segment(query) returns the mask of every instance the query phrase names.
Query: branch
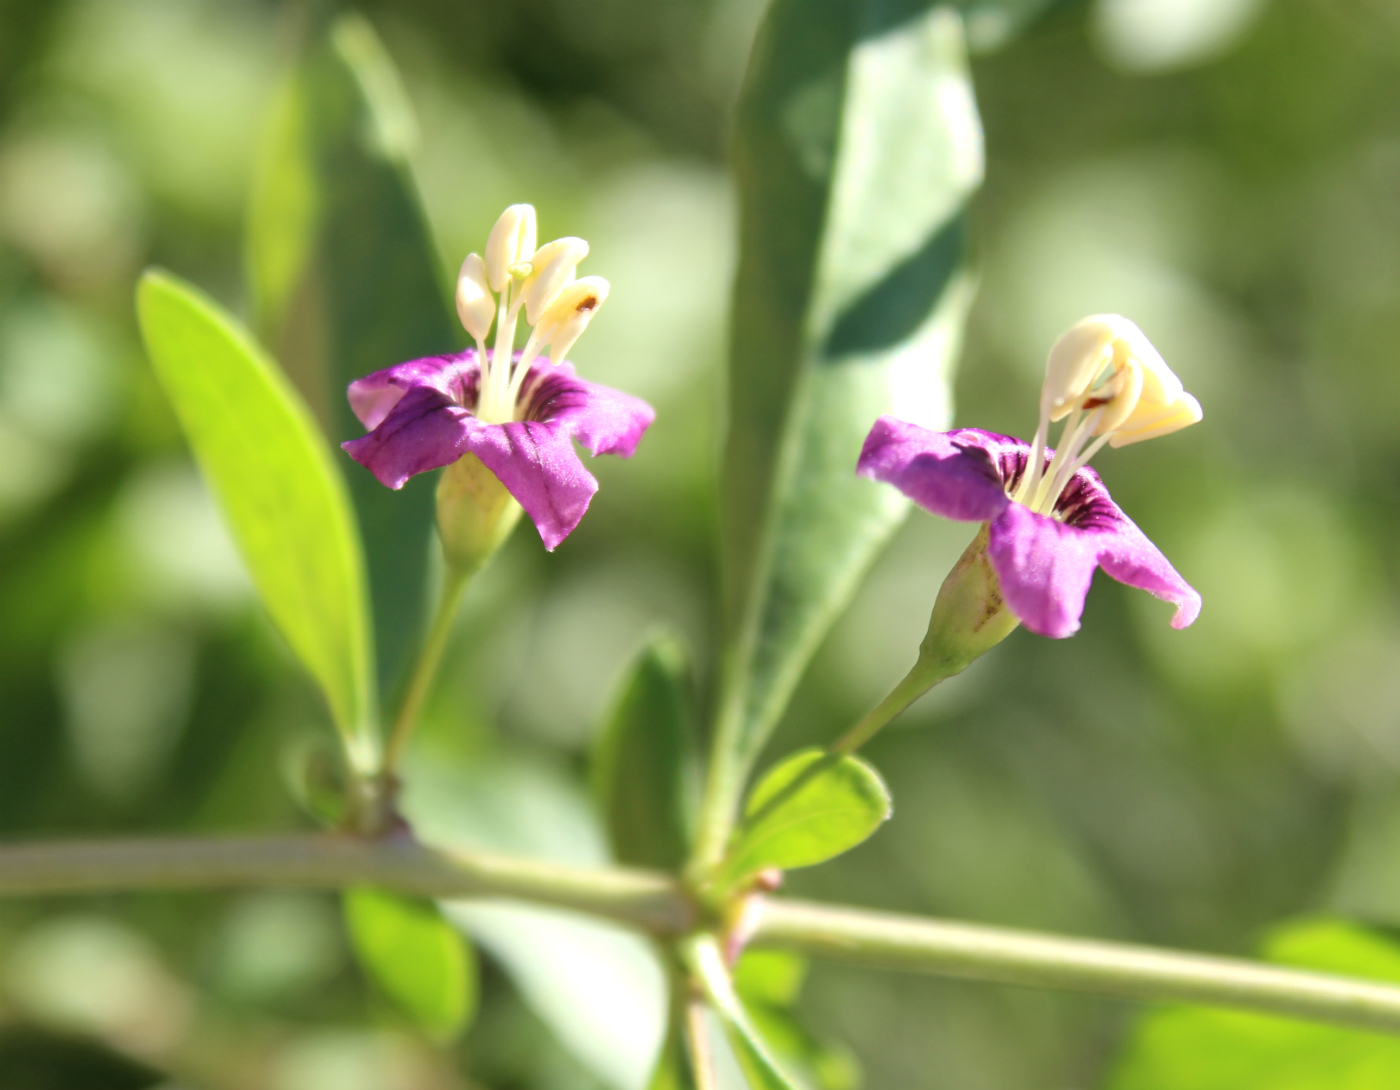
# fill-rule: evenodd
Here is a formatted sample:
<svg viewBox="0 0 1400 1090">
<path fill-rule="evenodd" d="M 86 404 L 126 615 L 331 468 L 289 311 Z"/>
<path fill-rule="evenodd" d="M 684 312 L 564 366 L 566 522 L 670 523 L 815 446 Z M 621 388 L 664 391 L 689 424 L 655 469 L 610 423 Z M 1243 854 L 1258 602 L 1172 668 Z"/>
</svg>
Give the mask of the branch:
<svg viewBox="0 0 1400 1090">
<path fill-rule="evenodd" d="M 501 897 L 546 904 L 599 916 L 655 934 L 679 934 L 695 925 L 693 906 L 674 880 L 661 874 L 618 868 L 585 868 L 476 852 L 455 852 L 429 847 L 404 834 L 372 839 L 339 834 L 310 834 L 301 836 L 244 838 L 157 838 L 138 840 L 41 843 L 0 848 L 0 898 L 57 894 L 260 887 L 338 889 L 367 884 L 435 898 Z"/>
<path fill-rule="evenodd" d="M 799 901 L 772 899 L 762 907 L 752 942 L 782 946 L 811 956 L 870 966 L 996 983 L 1067 990 L 1152 1002 L 1176 1002 L 1265 1012 L 1400 1035 L 1400 988 L 1380 983 L 1229 958 L 935 920 Z"/>
<path fill-rule="evenodd" d="M 587 913 L 664 938 L 676 938 L 701 925 L 699 914 L 676 880 L 658 873 L 618 868 L 583 868 L 482 853 L 448 851 L 425 846 L 407 834 L 375 839 L 325 833 L 285 837 L 66 842 L 0 847 L 0 898 L 105 892 L 266 887 L 334 889 L 370 884 L 441 899 L 487 897 L 528 901 Z M 754 944 L 783 946 L 817 958 L 987 982 L 1076 991 L 1153 1002 L 1184 1002 L 1259 1011 L 1400 1035 L 1400 987 L 1240 960 L 934 920 L 770 897 L 762 904 L 751 940 Z"/>
</svg>

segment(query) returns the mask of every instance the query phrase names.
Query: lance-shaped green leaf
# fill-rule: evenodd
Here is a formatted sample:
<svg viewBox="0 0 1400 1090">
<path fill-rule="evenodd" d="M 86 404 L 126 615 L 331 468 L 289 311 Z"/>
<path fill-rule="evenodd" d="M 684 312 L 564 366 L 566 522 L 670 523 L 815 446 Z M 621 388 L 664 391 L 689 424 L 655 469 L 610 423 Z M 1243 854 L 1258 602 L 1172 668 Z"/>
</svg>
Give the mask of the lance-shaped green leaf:
<svg viewBox="0 0 1400 1090">
<path fill-rule="evenodd" d="M 343 901 L 347 930 L 361 967 L 384 995 L 422 1030 L 439 1041 L 450 1041 L 465 1029 L 475 1011 L 478 996 L 475 953 L 465 937 L 446 921 L 433 902 L 370 888 L 359 888 L 346 891 Z"/>
<path fill-rule="evenodd" d="M 759 781 L 746 804 L 744 817 L 726 859 L 724 874 L 728 882 L 736 882 L 765 868 L 790 869 L 822 863 L 853 848 L 871 836 L 893 811 L 889 793 L 878 773 L 859 757 L 833 755 L 819 749 L 806 749 L 786 758 Z"/>
<path fill-rule="evenodd" d="M 404 360 L 457 350 L 462 338 L 451 319 L 439 261 L 406 160 L 416 132 L 413 116 L 392 62 L 365 19 L 349 15 L 335 20 L 324 35 L 316 36 L 273 106 L 250 213 L 248 267 L 263 326 L 271 329 L 294 378 L 325 421 L 336 444 L 364 433 L 345 400 L 346 386 L 356 378 Z M 399 493 L 388 490 L 346 459 L 345 469 L 363 535 L 370 576 L 382 689 L 387 692 L 403 673 L 422 633 L 433 531 L 433 474 L 414 478 Z"/>
<path fill-rule="evenodd" d="M 746 1011 L 735 990 L 718 943 L 712 936 L 699 934 L 681 945 L 681 955 L 686 966 L 700 984 L 711 1006 L 724 1026 L 725 1034 L 751 1090 L 803 1090 L 802 1084 L 782 1067 Z"/>
<path fill-rule="evenodd" d="M 854 469 L 863 438 L 882 412 L 936 428 L 949 420 L 949 384 L 971 289 L 963 264 L 963 207 L 982 176 L 982 143 L 957 14 L 929 3 L 846 0 L 776 0 L 759 35 L 737 118 L 736 156 L 741 198 L 741 259 L 736 288 L 730 378 L 730 424 L 724 461 L 723 555 L 728 653 L 716 748 L 717 778 L 706 811 L 733 805 L 745 772 L 777 722 L 806 663 L 876 553 L 907 513 L 907 503 L 892 491 L 855 478 Z"/>
<path fill-rule="evenodd" d="M 1140 1023 L 1108 1084 L 1109 1090 L 1373 1090 L 1400 1085 L 1400 1039 L 1274 1016 L 1211 1009 L 1175 1008 L 1147 1015 Z M 1400 983 L 1400 947 L 1393 935 L 1357 924 L 1333 920 L 1313 920 L 1287 926 L 1275 934 L 1266 947 L 1267 960 L 1290 966 Z"/>
<path fill-rule="evenodd" d="M 346 491 L 325 438 L 300 397 L 244 330 L 210 300 L 169 274 L 148 271 L 141 280 L 137 300 L 141 330 L 158 380 L 167 394 L 266 607 L 295 654 L 319 684 L 357 767 L 370 771 L 377 759 L 373 697 L 373 657 L 368 623 L 363 558 Z"/>
<path fill-rule="evenodd" d="M 617 862 L 672 871 L 682 866 L 688 856 L 696 796 L 698 767 L 694 731 L 694 695 L 686 652 L 677 638 L 665 633 L 652 638 L 629 667 L 597 737 L 592 754 L 592 785 Z"/>
</svg>

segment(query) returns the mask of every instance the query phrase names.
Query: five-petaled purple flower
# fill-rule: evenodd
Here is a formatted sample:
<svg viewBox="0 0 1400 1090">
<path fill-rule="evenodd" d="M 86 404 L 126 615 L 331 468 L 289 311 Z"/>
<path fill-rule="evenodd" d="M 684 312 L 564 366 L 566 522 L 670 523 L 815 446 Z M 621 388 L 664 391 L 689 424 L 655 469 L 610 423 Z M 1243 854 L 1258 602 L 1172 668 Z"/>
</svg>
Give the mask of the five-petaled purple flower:
<svg viewBox="0 0 1400 1090">
<path fill-rule="evenodd" d="M 575 278 L 575 268 L 589 250 L 581 238 L 563 238 L 535 248 L 535 212 L 530 205 L 514 205 L 499 218 L 487 243 L 485 259 L 469 254 L 459 274 L 456 301 L 459 316 L 477 349 L 403 362 L 351 383 L 348 394 L 352 409 L 370 434 L 343 444 L 345 450 L 388 488 L 399 489 L 412 476 L 475 457 L 533 520 L 547 549 L 552 550 L 577 526 L 598 486 L 574 450 L 575 439 L 595 455 L 607 453 L 630 457 L 655 414 L 649 405 L 633 396 L 579 379 L 564 357 L 608 295 L 608 282 L 598 277 Z M 520 311 L 532 329 L 522 351 L 511 352 Z M 439 522 L 446 543 L 453 536 L 443 522 L 443 491 L 439 489 Z M 494 322 L 497 332 L 493 351 L 484 342 Z M 548 360 L 539 355 L 548 346 Z"/>
<path fill-rule="evenodd" d="M 879 419 L 865 442 L 859 464 L 861 475 L 892 484 L 930 512 L 953 520 L 989 523 L 988 556 L 1007 606 L 1029 630 L 1048 637 L 1067 637 L 1077 630 L 1094 570 L 1100 566 L 1116 580 L 1145 590 L 1178 606 L 1171 626 L 1182 629 L 1195 620 L 1202 604 L 1199 594 L 1185 582 L 1159 550 L 1117 506 L 1093 469 L 1079 468 L 1047 516 L 1009 498 L 1025 472 L 1031 450 L 1028 442 L 977 429 L 936 432 L 886 416 Z"/>
<path fill-rule="evenodd" d="M 879 419 L 865 441 L 858 465 L 859 474 L 893 485 L 930 512 L 952 520 L 986 523 L 988 531 L 986 552 L 1006 606 L 1030 630 L 1047 637 L 1067 637 L 1077 630 L 1095 568 L 1176 605 L 1172 627 L 1188 627 L 1200 613 L 1201 597 L 1113 501 L 1097 474 L 1084 463 L 1106 441 L 1117 446 L 1177 430 L 1201 419 L 1200 409 L 1134 324 L 1117 316 L 1095 316 L 1076 325 L 1052 351 L 1038 430 L 1033 443 L 977 429 L 936 432 L 886 416 Z M 1049 422 L 1068 416 L 1058 454 L 1044 446 Z"/>
<path fill-rule="evenodd" d="M 655 414 L 648 404 L 632 396 L 577 378 L 571 365 L 536 360 L 522 383 L 517 420 L 488 424 L 474 415 L 482 375 L 477 351 L 469 349 L 459 354 L 408 361 L 358 380 L 349 387 L 350 406 L 370 433 L 343 446 L 384 485 L 397 490 L 413 475 L 451 464 L 465 454 L 475 455 L 494 474 L 533 520 L 547 549 L 553 550 L 577 526 L 598 486 L 572 446 L 575 439 L 593 454 L 631 455 Z"/>
</svg>

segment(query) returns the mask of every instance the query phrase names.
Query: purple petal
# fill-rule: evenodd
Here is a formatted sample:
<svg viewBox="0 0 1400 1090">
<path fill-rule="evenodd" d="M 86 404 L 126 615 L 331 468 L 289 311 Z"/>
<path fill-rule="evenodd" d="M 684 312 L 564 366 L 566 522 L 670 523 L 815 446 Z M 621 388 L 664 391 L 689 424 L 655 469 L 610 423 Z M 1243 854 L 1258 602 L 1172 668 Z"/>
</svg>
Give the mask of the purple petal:
<svg viewBox="0 0 1400 1090">
<path fill-rule="evenodd" d="M 1173 628 L 1182 629 L 1193 623 L 1200 613 L 1202 602 L 1200 594 L 1184 580 L 1160 551 L 1132 521 L 1123 515 L 1124 526 L 1114 535 L 1105 539 L 1101 546 L 1099 562 L 1105 572 L 1117 581 L 1146 591 L 1158 598 L 1176 605 L 1177 609 L 1170 623 Z"/>
<path fill-rule="evenodd" d="M 469 417 L 467 447 L 491 470 L 531 517 L 547 550 L 552 551 L 578 525 L 599 485 L 577 456 L 567 430 L 557 422 L 524 421 L 490 426 Z"/>
<path fill-rule="evenodd" d="M 999 581 L 1006 604 L 1028 629 L 1048 638 L 1064 638 L 1076 632 L 1098 558 L 1099 538 L 1096 533 L 1079 529 L 1033 512 L 1022 504 L 1011 503 L 990 523 L 988 556 Z"/>
<path fill-rule="evenodd" d="M 450 464 L 464 453 L 471 424 L 477 423 L 468 412 L 438 390 L 424 386 L 402 393 L 388 414 L 373 431 L 363 437 L 343 443 L 342 447 L 358 462 L 371 471 L 380 482 L 391 489 L 399 489 L 411 476 Z"/>
<path fill-rule="evenodd" d="M 350 384 L 347 393 L 352 410 L 367 430 L 374 430 L 384 421 L 408 390 L 423 387 L 434 389 L 450 397 L 456 394 L 464 372 L 476 370 L 476 352 L 470 349 L 457 355 L 428 357 L 404 362 L 356 380 Z M 467 403 L 458 395 L 457 400 Z"/>
<path fill-rule="evenodd" d="M 998 516 L 1010 503 L 1005 491 L 1006 464 L 1024 458 L 1030 447 L 1021 441 L 974 429 L 936 432 L 884 415 L 877 420 L 864 444 L 857 468 L 858 474 L 893 485 L 931 513 L 959 521 L 988 521 Z"/>
<path fill-rule="evenodd" d="M 1030 630 L 1057 639 L 1076 632 L 1095 567 L 1101 567 L 1117 581 L 1146 591 L 1178 606 L 1171 626 L 1180 629 L 1192 623 L 1200 612 L 1201 598 L 1135 524 L 1114 503 L 1096 473 L 1086 469 L 1077 473 L 1055 507 L 1059 519 L 1035 514 L 1019 504 L 1012 504 L 991 524 L 988 553 L 1008 606 Z"/>
<path fill-rule="evenodd" d="M 467 408 L 475 405 L 480 371 L 476 353 L 470 349 L 461 354 L 408 361 L 353 382 L 349 391 L 351 406 L 371 433 L 342 446 L 388 487 L 399 489 L 410 476 L 450 464 L 467 451 L 475 454 L 500 480 L 533 519 L 547 548 L 552 550 L 576 527 L 598 485 L 582 464 L 571 442 L 575 438 L 594 454 L 611 453 L 630 457 L 655 414 L 648 404 L 626 394 L 576 378 L 571 365 L 534 364 L 524 386 L 524 420 L 499 425 L 482 423 Z"/>
<path fill-rule="evenodd" d="M 615 389 L 579 379 L 568 362 L 554 367 L 546 363 L 535 363 L 525 382 L 522 395 L 526 403 L 525 418 L 534 421 L 548 421 L 562 425 L 592 454 L 614 454 L 630 458 L 645 431 L 655 418 L 655 412 L 646 402 Z"/>
</svg>

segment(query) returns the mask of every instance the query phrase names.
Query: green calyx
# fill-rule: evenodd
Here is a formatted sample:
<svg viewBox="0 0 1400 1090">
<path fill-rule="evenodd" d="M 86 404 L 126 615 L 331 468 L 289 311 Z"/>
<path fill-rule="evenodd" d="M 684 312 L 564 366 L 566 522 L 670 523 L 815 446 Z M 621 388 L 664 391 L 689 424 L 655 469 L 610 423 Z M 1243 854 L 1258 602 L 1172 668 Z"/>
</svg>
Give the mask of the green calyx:
<svg viewBox="0 0 1400 1090">
<path fill-rule="evenodd" d="M 466 454 L 445 469 L 440 477 L 436 494 L 438 531 L 447 564 L 458 572 L 471 573 L 481 567 L 508 537 L 523 510 L 500 481 L 475 455 Z"/>
<path fill-rule="evenodd" d="M 960 672 L 1011 633 L 1020 622 L 1004 602 L 999 582 L 987 555 L 989 528 L 984 524 L 942 584 L 931 614 L 928 630 L 920 646 L 918 664 L 914 671 L 928 675 L 931 684 Z"/>
</svg>

